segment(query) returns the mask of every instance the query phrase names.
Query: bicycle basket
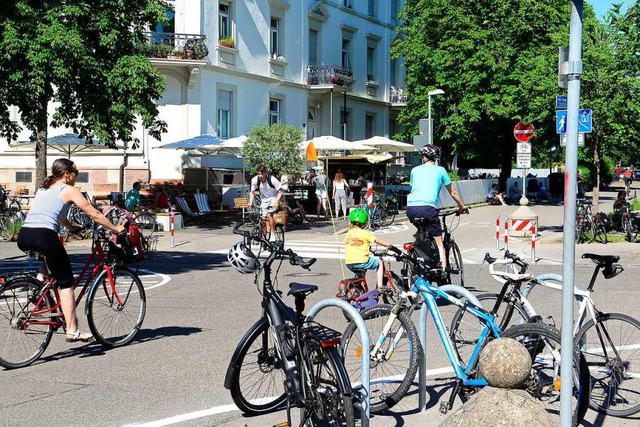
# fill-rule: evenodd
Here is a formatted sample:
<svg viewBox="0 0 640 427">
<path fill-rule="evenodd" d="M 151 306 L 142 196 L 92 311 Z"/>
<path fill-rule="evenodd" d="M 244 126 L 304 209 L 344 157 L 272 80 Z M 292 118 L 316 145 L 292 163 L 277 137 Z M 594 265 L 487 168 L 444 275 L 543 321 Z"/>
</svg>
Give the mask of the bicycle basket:
<svg viewBox="0 0 640 427">
<path fill-rule="evenodd" d="M 110 261 L 117 261 L 125 264 L 138 262 L 146 258 L 145 246 L 147 246 L 146 240 L 141 234 L 137 225 L 130 222 L 125 225 L 126 229 L 126 233 L 117 235 L 112 235 L 108 241 L 105 253 Z"/>
</svg>

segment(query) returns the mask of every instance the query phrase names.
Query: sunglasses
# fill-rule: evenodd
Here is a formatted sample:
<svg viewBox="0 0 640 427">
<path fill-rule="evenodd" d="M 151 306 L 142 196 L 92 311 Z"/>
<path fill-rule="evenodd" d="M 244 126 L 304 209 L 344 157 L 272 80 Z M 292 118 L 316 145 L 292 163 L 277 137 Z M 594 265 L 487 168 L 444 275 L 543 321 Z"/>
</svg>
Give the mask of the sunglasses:
<svg viewBox="0 0 640 427">
<path fill-rule="evenodd" d="M 75 168 L 71 170 L 68 170 L 69 173 L 72 173 L 76 175 L 77 177 L 79 173 L 79 172 L 77 168 Z"/>
</svg>

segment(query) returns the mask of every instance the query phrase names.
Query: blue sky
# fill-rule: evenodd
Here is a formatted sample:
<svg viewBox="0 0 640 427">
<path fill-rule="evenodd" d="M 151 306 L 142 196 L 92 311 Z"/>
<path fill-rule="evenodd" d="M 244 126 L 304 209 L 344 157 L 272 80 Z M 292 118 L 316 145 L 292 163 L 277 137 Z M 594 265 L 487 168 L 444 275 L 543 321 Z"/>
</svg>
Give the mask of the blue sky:
<svg viewBox="0 0 640 427">
<path fill-rule="evenodd" d="M 613 3 L 620 3 L 624 4 L 628 2 L 627 0 L 587 0 L 592 6 L 594 10 L 597 17 L 602 20 L 604 15 L 609 11 Z"/>
</svg>

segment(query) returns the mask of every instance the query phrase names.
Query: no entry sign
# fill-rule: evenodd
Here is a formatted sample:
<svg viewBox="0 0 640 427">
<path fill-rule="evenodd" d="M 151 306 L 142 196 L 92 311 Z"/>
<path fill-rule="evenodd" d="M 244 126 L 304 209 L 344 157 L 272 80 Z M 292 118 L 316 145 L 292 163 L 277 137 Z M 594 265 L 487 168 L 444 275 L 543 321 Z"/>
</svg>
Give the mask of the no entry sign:
<svg viewBox="0 0 640 427">
<path fill-rule="evenodd" d="M 535 127 L 531 124 L 524 125 L 521 121 L 514 127 L 514 136 L 518 141 L 523 142 L 528 142 L 535 134 Z"/>
</svg>

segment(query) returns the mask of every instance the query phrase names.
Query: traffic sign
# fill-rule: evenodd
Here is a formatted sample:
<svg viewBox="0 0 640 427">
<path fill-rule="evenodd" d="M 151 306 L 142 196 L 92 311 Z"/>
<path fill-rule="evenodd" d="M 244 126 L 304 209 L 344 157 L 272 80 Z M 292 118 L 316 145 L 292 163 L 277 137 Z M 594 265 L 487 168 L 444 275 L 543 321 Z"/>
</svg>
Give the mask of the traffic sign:
<svg viewBox="0 0 640 427">
<path fill-rule="evenodd" d="M 523 143 L 517 143 L 517 153 L 519 154 L 523 153 L 524 154 L 531 154 L 531 143 L 527 142 Z"/>
<path fill-rule="evenodd" d="M 518 153 L 517 156 L 517 168 L 531 168 L 531 154 L 522 153 Z"/>
<path fill-rule="evenodd" d="M 513 133 L 516 139 L 521 142 L 528 142 L 535 134 L 535 128 L 533 124 L 528 124 L 526 125 L 521 122 L 515 125 Z"/>
<path fill-rule="evenodd" d="M 556 96 L 556 109 L 566 109 L 567 107 L 567 96 Z"/>
<path fill-rule="evenodd" d="M 592 133 L 592 109 L 580 109 L 578 115 L 578 133 Z M 559 134 L 565 134 L 567 131 L 567 110 L 557 110 L 556 115 L 556 132 Z"/>
<path fill-rule="evenodd" d="M 583 133 L 578 133 L 578 146 L 583 146 L 585 141 L 585 134 Z M 561 147 L 565 147 L 567 143 L 567 134 L 561 134 L 560 137 L 560 145 Z"/>
</svg>

